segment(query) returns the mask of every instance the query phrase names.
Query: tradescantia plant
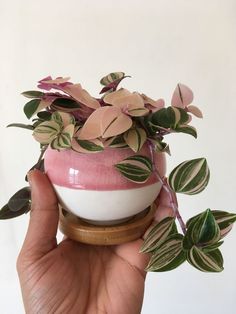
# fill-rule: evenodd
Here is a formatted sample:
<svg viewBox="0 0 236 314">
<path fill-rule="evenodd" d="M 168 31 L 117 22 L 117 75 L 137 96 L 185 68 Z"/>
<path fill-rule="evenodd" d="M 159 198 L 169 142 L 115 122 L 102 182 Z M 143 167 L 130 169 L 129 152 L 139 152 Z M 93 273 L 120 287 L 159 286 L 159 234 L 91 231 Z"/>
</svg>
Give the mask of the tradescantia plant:
<svg viewBox="0 0 236 314">
<path fill-rule="evenodd" d="M 47 147 L 61 151 L 71 149 L 79 153 L 98 153 L 108 147 L 119 149 L 128 148 L 132 149 L 135 154 L 113 165 L 126 179 L 141 184 L 146 182 L 153 173 L 168 193 L 173 207 L 174 217 L 167 217 L 149 228 L 145 235 L 145 239 L 140 251 L 151 254 L 151 258 L 146 270 L 160 272 L 174 269 L 186 261 L 194 267 L 203 272 L 219 272 L 223 270 L 223 258 L 219 248 L 223 242 L 223 238 L 231 229 L 233 224 L 236 220 L 236 214 L 208 209 L 188 220 L 185 224 L 179 212 L 176 193 L 182 193 L 192 195 L 202 192 L 209 182 L 210 172 L 205 158 L 199 158 L 185 161 L 175 167 L 166 179 L 161 176 L 154 161 L 155 152 L 170 153 L 169 145 L 163 140 L 165 136 L 172 133 L 184 133 L 197 138 L 197 130 L 190 124 L 193 115 L 202 119 L 202 114 L 199 108 L 193 105 L 193 94 L 190 88 L 182 84 L 178 84 L 173 94 L 170 106 L 166 107 L 163 99 L 154 100 L 142 93 L 132 92 L 118 86 L 123 79 L 127 77 L 123 72 L 116 72 L 103 77 L 100 82 L 103 86 L 99 98 L 94 98 L 78 84 L 71 83 L 68 78 L 60 78 L 53 79 L 49 76 L 39 81 L 38 87 L 43 91 L 36 90 L 23 92 L 22 95 L 30 99 L 24 106 L 24 112 L 27 118 L 32 120 L 31 124 L 12 123 L 8 127 L 18 127 L 32 130 L 34 139 L 39 142 L 41 151 L 38 161 L 31 169 L 36 168 L 44 172 L 44 153 Z M 30 190 L 28 186 L 15 193 L 0 211 L 0 219 L 7 219 L 17 217 L 30 210 L 31 202 Z M 144 144 L 149 146 L 151 159 L 142 155 L 140 151 Z M 180 224 L 181 233 L 177 228 L 176 220 Z"/>
</svg>

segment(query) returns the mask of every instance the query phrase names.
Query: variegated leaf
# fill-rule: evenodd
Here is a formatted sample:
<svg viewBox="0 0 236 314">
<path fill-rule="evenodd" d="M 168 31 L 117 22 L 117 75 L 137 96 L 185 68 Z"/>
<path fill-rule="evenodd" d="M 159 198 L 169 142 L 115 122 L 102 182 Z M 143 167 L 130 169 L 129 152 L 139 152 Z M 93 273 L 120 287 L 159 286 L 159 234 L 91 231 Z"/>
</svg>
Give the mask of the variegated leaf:
<svg viewBox="0 0 236 314">
<path fill-rule="evenodd" d="M 233 225 L 236 220 L 236 214 L 218 210 L 213 210 L 211 211 L 220 229 L 221 237 L 221 238 L 225 236 L 231 229 Z M 198 218 L 200 214 L 197 215 L 189 219 L 186 224 L 188 228 L 189 227 L 193 220 L 199 219 Z"/>
<path fill-rule="evenodd" d="M 184 125 L 179 125 L 176 129 L 175 127 L 175 131 L 179 133 L 185 133 L 191 135 L 196 138 L 197 138 L 197 133 L 196 128 L 192 127 L 194 126 Z"/>
<path fill-rule="evenodd" d="M 26 91 L 22 93 L 22 95 L 28 98 L 42 98 L 45 94 L 43 92 L 31 90 L 32 91 Z"/>
<path fill-rule="evenodd" d="M 66 126 L 71 124 L 75 124 L 75 120 L 74 116 L 68 113 L 67 113 L 60 111 L 56 111 L 52 113 L 51 120 L 56 122 L 58 124 L 63 127 L 67 127 Z"/>
<path fill-rule="evenodd" d="M 188 122 L 189 120 L 189 116 L 185 110 L 181 108 L 173 107 L 169 107 L 167 108 L 163 108 L 152 114 L 150 118 L 150 121 L 154 126 L 159 127 L 157 126 L 162 127 L 167 129 L 171 128 L 172 129 L 176 129 L 178 125 L 182 125 Z"/>
<path fill-rule="evenodd" d="M 210 172 L 205 158 L 198 158 L 192 160 L 186 161 L 178 165 L 170 174 L 168 178 L 168 183 L 172 190 L 178 193 L 182 193 L 186 194 L 191 195 L 199 193 L 204 190 L 208 183 L 209 182 Z"/>
<path fill-rule="evenodd" d="M 186 254 L 183 250 L 182 247 L 182 243 L 183 235 L 179 234 L 174 234 L 176 235 L 172 235 L 165 240 L 158 248 L 156 252 L 152 255 L 151 259 L 146 269 L 148 271 L 160 272 L 173 270 L 174 269 L 181 265 L 186 259 Z"/>
<path fill-rule="evenodd" d="M 189 249 L 193 246 L 196 245 L 212 245 L 216 243 L 220 240 L 220 229 L 213 215 L 210 210 L 211 209 L 207 209 L 207 210 L 200 214 L 196 219 L 192 220 L 191 224 L 189 225 L 183 241 L 183 247 L 188 250 Z"/>
<path fill-rule="evenodd" d="M 197 246 L 193 246 L 190 251 L 187 252 L 187 261 L 193 266 L 199 270 L 203 272 L 221 272 L 223 269 L 223 258 L 221 253 L 218 248 L 214 250 L 207 253 L 204 253 L 202 249 L 198 248 Z"/>
<path fill-rule="evenodd" d="M 221 246 L 224 242 L 225 241 L 220 241 L 214 244 L 208 245 L 206 245 L 201 247 L 203 252 L 206 253 L 213 251 Z"/>
<path fill-rule="evenodd" d="M 160 244 L 164 242 L 170 234 L 174 227 L 175 227 L 176 232 L 177 234 L 177 230 L 175 222 L 175 218 L 171 217 L 166 217 L 158 223 L 154 225 L 146 236 L 146 238 L 140 250 L 140 252 L 144 253 L 151 252 L 157 248 Z"/>
<path fill-rule="evenodd" d="M 143 183 L 147 181 L 149 178 L 152 172 L 152 165 L 151 160 L 147 157 L 139 155 L 135 155 L 129 157 L 117 164 L 115 166 L 118 171 L 129 180 L 133 182 L 139 183 Z"/>
<path fill-rule="evenodd" d="M 134 128 L 136 129 L 131 129 L 127 131 L 124 135 L 124 139 L 125 141 L 128 145 L 134 152 L 138 152 L 141 149 L 147 138 L 147 136 L 145 130 L 141 128 Z"/>
<path fill-rule="evenodd" d="M 118 135 L 114 137 L 113 137 L 107 141 L 111 141 L 109 143 L 109 147 L 116 148 L 127 148 L 128 146 L 123 137 L 123 135 Z"/>
<path fill-rule="evenodd" d="M 103 143 L 97 139 L 96 140 L 92 140 L 88 141 L 89 140 L 84 140 L 74 139 L 74 140 L 72 143 L 72 149 L 78 152 L 83 153 L 94 153 L 99 152 L 104 150 Z"/>
<path fill-rule="evenodd" d="M 56 138 L 59 133 L 61 129 L 60 125 L 57 122 L 53 121 L 46 121 L 41 123 L 34 129 L 33 136 L 35 139 L 37 141 L 44 145 L 49 144 L 53 141 L 52 140 Z"/>
<path fill-rule="evenodd" d="M 51 148 L 54 149 L 60 150 L 67 149 L 71 148 L 71 143 L 74 132 L 74 126 L 73 124 L 69 124 L 58 134 L 56 138 L 54 138 L 50 144 Z"/>
<path fill-rule="evenodd" d="M 123 78 L 124 78 L 125 74 L 124 72 L 115 72 L 111 73 L 103 77 L 100 81 L 101 85 L 107 86 L 108 85 L 114 82 L 115 81 L 119 80 Z"/>
<path fill-rule="evenodd" d="M 161 141 L 161 140 L 149 138 L 149 141 L 153 143 L 155 151 L 158 152 L 163 152 L 163 153 L 165 152 L 170 155 L 171 155 L 169 146 L 168 144 Z"/>
</svg>

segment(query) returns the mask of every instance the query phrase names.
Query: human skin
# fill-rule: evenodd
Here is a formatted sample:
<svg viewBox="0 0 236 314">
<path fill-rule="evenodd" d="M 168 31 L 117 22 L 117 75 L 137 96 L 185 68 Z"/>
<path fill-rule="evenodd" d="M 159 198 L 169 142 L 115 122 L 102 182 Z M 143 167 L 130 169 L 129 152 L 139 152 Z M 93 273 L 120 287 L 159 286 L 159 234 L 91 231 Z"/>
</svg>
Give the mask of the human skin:
<svg viewBox="0 0 236 314">
<path fill-rule="evenodd" d="M 146 274 L 144 270 L 150 257 L 146 254 L 138 253 L 143 240 L 139 239 L 132 242 L 114 246 L 99 246 L 85 245 L 66 238 L 58 244 L 56 236 L 59 217 L 58 208 L 58 202 L 54 191 L 46 175 L 36 169 L 29 173 L 28 177 L 32 192 L 32 204 L 29 225 L 25 240 L 17 261 L 17 268 L 21 286 L 23 300 L 26 313 L 39 314 L 59 313 L 68 314 L 98 314 L 102 313 L 115 314 L 135 314 L 141 312 Z M 172 214 L 165 192 L 162 191 L 159 200 L 159 207 L 157 211 L 156 219 L 160 220 L 166 216 Z"/>
</svg>

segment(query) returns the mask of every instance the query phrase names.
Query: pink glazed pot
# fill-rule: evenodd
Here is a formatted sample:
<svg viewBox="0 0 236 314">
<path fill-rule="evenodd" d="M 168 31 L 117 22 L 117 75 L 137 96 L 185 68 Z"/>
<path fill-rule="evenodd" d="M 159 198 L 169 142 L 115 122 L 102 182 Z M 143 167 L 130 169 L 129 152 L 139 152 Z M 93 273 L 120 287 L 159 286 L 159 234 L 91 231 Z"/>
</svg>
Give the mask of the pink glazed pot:
<svg viewBox="0 0 236 314">
<path fill-rule="evenodd" d="M 142 184 L 135 183 L 130 181 L 121 175 L 114 165 L 119 162 L 128 157 L 135 154 L 131 149 L 106 148 L 101 152 L 84 154 L 69 150 L 59 152 L 48 148 L 45 153 L 45 170 L 57 194 L 60 203 L 63 208 L 79 217 L 97 225 L 110 225 L 119 223 L 141 212 L 151 205 L 158 195 L 161 189 L 162 184 L 156 178 L 153 173 L 148 181 Z M 166 170 L 165 157 L 163 153 L 155 153 L 155 161 L 161 175 L 163 176 Z M 148 148 L 145 144 L 138 154 L 150 157 L 150 153 Z"/>
</svg>

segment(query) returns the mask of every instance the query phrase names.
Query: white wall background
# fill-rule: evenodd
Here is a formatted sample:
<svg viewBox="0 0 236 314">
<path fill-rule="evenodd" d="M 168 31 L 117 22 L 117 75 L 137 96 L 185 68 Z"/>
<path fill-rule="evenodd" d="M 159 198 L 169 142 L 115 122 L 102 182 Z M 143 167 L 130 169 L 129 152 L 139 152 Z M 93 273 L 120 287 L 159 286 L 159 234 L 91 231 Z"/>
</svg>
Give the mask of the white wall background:
<svg viewBox="0 0 236 314">
<path fill-rule="evenodd" d="M 199 105 L 204 113 L 205 119 L 200 121 L 195 119 L 192 123 L 199 129 L 199 137 L 197 141 L 185 135 L 178 135 L 169 139 L 173 155 L 168 161 L 169 169 L 183 160 L 203 156 L 207 157 L 212 173 L 210 185 L 203 193 L 195 197 L 180 197 L 180 208 L 185 218 L 208 207 L 235 211 L 235 185 L 236 168 L 235 164 L 236 104 L 236 0 L 178 0 L 114 1 L 103 0 L 97 1 L 76 0 L 60 1 L 0 0 L 0 72 L 1 76 L 0 93 L 0 119 L 1 139 L 0 162 L 0 204 L 3 205 L 12 194 L 24 185 L 24 174 L 38 157 L 38 145 L 32 141 L 29 131 L 17 129 L 5 129 L 6 124 L 13 122 L 26 122 L 22 109 L 24 101 L 19 92 L 35 88 L 37 80 L 49 74 L 56 76 L 71 76 L 74 82 L 81 82 L 94 96 L 99 91 L 99 78 L 112 71 L 124 71 L 134 78 L 125 82 L 127 88 L 142 91 L 155 98 L 163 97 L 169 101 L 175 85 L 179 82 L 186 83 L 195 91 L 195 104 Z M 234 229 L 222 248 L 225 258 L 225 271 L 220 274 L 203 274 L 186 264 L 173 272 L 160 274 L 148 274 L 145 297 L 142 314 L 199 313 L 232 314 L 236 305 L 236 254 L 235 249 L 236 233 Z M 0 314 L 24 314 L 15 266 L 16 258 L 22 243 L 28 222 L 28 215 L 12 221 L 0 221 Z"/>
</svg>

